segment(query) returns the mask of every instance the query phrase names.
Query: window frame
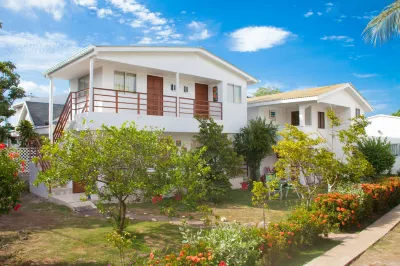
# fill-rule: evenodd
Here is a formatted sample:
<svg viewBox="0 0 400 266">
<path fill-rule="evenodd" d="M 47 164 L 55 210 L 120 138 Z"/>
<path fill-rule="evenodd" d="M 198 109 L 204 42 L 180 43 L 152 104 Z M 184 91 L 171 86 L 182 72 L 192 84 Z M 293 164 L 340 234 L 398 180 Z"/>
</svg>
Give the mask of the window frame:
<svg viewBox="0 0 400 266">
<path fill-rule="evenodd" d="M 136 93 L 137 91 L 137 74 L 130 72 L 122 71 L 118 70 L 114 70 L 114 84 L 113 88 L 115 91 L 126 92 Z M 116 74 L 118 73 L 123 74 L 123 90 L 119 89 L 116 89 Z M 127 84 L 126 80 L 128 75 L 132 75 L 134 77 L 133 90 L 134 91 L 127 90 Z"/>
<path fill-rule="evenodd" d="M 243 103 L 242 96 L 242 86 L 237 85 L 229 83 L 227 84 L 228 94 L 228 103 L 232 103 L 239 104 Z M 239 101 L 236 101 L 236 89 L 239 89 Z M 231 85 L 232 86 L 232 90 L 230 89 Z M 231 91 L 231 95 L 230 96 L 230 91 Z"/>
<path fill-rule="evenodd" d="M 88 90 L 85 90 L 89 88 L 90 84 L 90 76 L 89 74 L 84 76 L 83 76 L 79 78 L 78 79 L 78 87 L 77 89 L 78 93 L 78 97 L 82 97 L 88 95 Z M 87 84 L 87 86 L 88 87 L 84 86 L 84 88 L 80 88 L 81 86 L 81 80 L 83 79 L 87 79 L 87 83 L 86 82 L 84 82 L 85 86 Z"/>
<path fill-rule="evenodd" d="M 325 112 L 318 111 L 318 129 L 324 129 L 326 128 L 325 117 Z M 321 117 L 322 115 L 322 119 Z"/>
<path fill-rule="evenodd" d="M 359 108 L 355 108 L 355 117 L 357 118 L 361 116 L 361 109 Z"/>
</svg>

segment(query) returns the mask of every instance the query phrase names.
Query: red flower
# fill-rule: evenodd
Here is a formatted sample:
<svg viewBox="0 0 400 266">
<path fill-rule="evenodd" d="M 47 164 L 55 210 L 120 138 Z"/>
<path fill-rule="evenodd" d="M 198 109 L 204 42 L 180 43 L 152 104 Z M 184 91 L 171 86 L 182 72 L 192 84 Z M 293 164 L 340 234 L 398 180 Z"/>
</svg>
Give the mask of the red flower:
<svg viewBox="0 0 400 266">
<path fill-rule="evenodd" d="M 222 261 L 217 265 L 220 266 L 227 266 L 227 264 L 223 261 Z"/>
<path fill-rule="evenodd" d="M 6 148 L 7 147 L 4 143 L 0 143 L 0 150 L 2 150 Z"/>
<path fill-rule="evenodd" d="M 149 259 L 152 260 L 154 259 L 154 254 L 152 251 L 149 256 Z"/>
<path fill-rule="evenodd" d="M 19 205 L 18 203 L 15 207 L 14 205 L 14 211 L 18 211 L 21 207 L 20 203 Z"/>
<path fill-rule="evenodd" d="M 272 243 L 269 243 L 267 244 L 270 249 L 272 247 Z"/>
</svg>

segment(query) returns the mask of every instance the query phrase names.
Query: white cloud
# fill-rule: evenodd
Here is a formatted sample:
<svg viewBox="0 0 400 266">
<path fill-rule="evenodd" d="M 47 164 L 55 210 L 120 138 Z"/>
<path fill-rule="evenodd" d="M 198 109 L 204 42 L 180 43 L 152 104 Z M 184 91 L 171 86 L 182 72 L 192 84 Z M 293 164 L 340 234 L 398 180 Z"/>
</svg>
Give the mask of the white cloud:
<svg viewBox="0 0 400 266">
<path fill-rule="evenodd" d="M 188 11 L 184 11 L 184 10 L 179 13 L 181 14 L 186 14 L 187 12 Z"/>
<path fill-rule="evenodd" d="M 229 35 L 230 36 L 232 45 L 230 49 L 233 51 L 246 52 L 253 52 L 257 51 L 261 49 L 266 49 L 271 48 L 275 46 L 283 44 L 286 40 L 292 33 L 283 29 L 270 26 L 251 26 L 236 30 Z"/>
<path fill-rule="evenodd" d="M 320 39 L 326 41 L 331 41 L 341 43 L 342 46 L 345 47 L 351 47 L 355 46 L 354 43 L 354 39 L 347 36 L 341 35 L 340 36 L 336 35 L 331 35 L 333 36 L 325 36 Z"/>
<path fill-rule="evenodd" d="M 152 38 L 148 37 L 143 37 L 143 39 L 142 37 L 138 43 L 139 44 L 151 44 L 152 42 Z"/>
<path fill-rule="evenodd" d="M 357 55 L 349 56 L 349 59 L 356 60 L 366 57 L 369 57 L 373 55 L 371 54 L 366 54 L 364 55 Z"/>
<path fill-rule="evenodd" d="M 97 10 L 97 15 L 99 18 L 103 18 L 108 17 L 113 15 L 113 11 L 110 9 L 106 9 L 102 8 Z"/>
<path fill-rule="evenodd" d="M 370 20 L 374 18 L 379 12 L 380 11 L 373 11 L 369 12 L 365 12 L 364 15 L 360 16 L 352 16 L 352 18 L 355 18 L 361 20 L 365 19 L 366 20 Z"/>
<path fill-rule="evenodd" d="M 205 23 L 201 22 L 192 21 L 189 25 L 188 23 L 188 28 L 190 28 L 193 32 L 193 34 L 189 36 L 189 39 L 192 40 L 204 40 L 209 38 L 212 36 L 209 32 Z"/>
<path fill-rule="evenodd" d="M 317 15 L 320 16 L 324 13 L 321 12 L 317 12 Z"/>
<path fill-rule="evenodd" d="M 147 23 L 151 25 L 164 25 L 167 23 L 167 19 L 163 18 L 161 13 L 157 12 L 152 12 L 143 5 L 138 3 L 134 0 L 109 0 L 109 1 L 115 8 L 119 9 L 124 13 L 130 13 L 134 15 L 136 17 L 137 21 L 140 21 L 143 25 Z"/>
<path fill-rule="evenodd" d="M 0 5 L 4 7 L 12 10 L 16 12 L 29 12 L 27 13 L 35 15 L 34 10 L 41 10 L 52 15 L 55 20 L 60 20 L 62 17 L 64 12 L 65 2 L 64 0 L 4 0 L 0 1 Z"/>
<path fill-rule="evenodd" d="M 358 78 L 369 78 L 378 76 L 379 75 L 375 73 L 367 74 L 361 74 L 353 73 L 353 77 L 354 76 Z"/>
<path fill-rule="evenodd" d="M 314 13 L 313 14 L 312 10 L 308 11 L 308 12 L 304 14 L 304 17 L 308 18 L 309 17 L 313 15 Z"/>
<path fill-rule="evenodd" d="M 325 9 L 328 14 L 333 8 L 334 4 L 330 2 L 326 3 L 325 2 L 326 9 Z"/>
<path fill-rule="evenodd" d="M 12 59 L 16 64 L 19 71 L 23 70 L 26 71 L 30 70 L 33 71 L 43 71 L 65 59 L 82 49 L 77 43 L 77 42 L 68 38 L 65 34 L 59 33 L 51 33 L 47 32 L 43 35 L 38 35 L 27 32 L 22 32 L 16 33 L 12 32 L 0 31 L 0 54 L 2 54 L 4 58 L 8 60 Z"/>
<path fill-rule="evenodd" d="M 90 9 L 97 9 L 97 0 L 74 0 L 74 2 L 76 5 L 86 7 Z"/>
<path fill-rule="evenodd" d="M 49 90 L 49 85 L 40 85 L 32 81 L 22 80 L 21 81 L 19 85 L 21 87 L 28 93 L 37 93 L 46 92 L 46 94 Z"/>
</svg>

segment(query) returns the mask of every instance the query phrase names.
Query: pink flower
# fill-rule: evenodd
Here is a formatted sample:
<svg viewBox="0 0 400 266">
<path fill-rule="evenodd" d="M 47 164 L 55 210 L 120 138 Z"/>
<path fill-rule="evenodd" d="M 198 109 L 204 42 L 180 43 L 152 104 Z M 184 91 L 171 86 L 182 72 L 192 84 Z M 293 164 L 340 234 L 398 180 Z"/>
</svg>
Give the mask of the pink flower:
<svg viewBox="0 0 400 266">
<path fill-rule="evenodd" d="M 227 266 L 227 264 L 223 261 L 222 261 L 217 265 L 220 266 Z"/>
</svg>

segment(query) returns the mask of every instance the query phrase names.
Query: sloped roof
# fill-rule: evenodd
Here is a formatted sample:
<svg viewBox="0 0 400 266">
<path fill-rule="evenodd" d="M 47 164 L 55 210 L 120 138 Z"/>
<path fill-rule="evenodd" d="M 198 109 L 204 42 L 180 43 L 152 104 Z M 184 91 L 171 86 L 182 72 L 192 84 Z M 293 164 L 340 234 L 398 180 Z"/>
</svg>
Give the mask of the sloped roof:
<svg viewBox="0 0 400 266">
<path fill-rule="evenodd" d="M 338 84 L 307 89 L 297 90 L 280 93 L 250 98 L 246 99 L 248 103 L 268 102 L 275 101 L 286 100 L 311 97 L 319 96 L 332 91 L 341 87 L 347 84 L 348 83 L 340 83 L 342 84 Z"/>
<path fill-rule="evenodd" d="M 34 126 L 48 126 L 49 124 L 49 104 L 47 103 L 26 101 L 26 105 L 28 109 L 28 111 L 33 121 Z M 59 118 L 63 109 L 64 105 L 60 104 L 53 104 L 53 121 Z"/>
</svg>

